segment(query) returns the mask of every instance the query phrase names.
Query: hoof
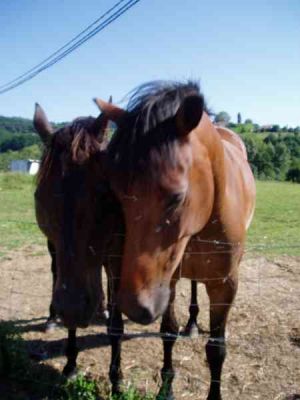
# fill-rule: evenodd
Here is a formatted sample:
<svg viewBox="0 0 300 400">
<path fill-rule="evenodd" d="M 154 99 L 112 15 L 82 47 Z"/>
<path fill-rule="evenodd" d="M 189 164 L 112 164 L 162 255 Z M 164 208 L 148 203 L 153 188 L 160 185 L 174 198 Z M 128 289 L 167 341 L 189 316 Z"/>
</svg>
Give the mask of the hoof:
<svg viewBox="0 0 300 400">
<path fill-rule="evenodd" d="M 66 365 L 63 370 L 63 374 L 66 378 L 68 380 L 72 380 L 77 378 L 79 371 L 76 366 L 71 366 L 67 364 Z"/>
<path fill-rule="evenodd" d="M 106 322 L 109 318 L 109 312 L 108 310 L 104 310 L 102 311 L 97 313 L 97 319 L 101 321 L 105 321 Z"/>
<path fill-rule="evenodd" d="M 185 336 L 193 338 L 197 337 L 205 332 L 204 331 L 197 323 L 188 323 L 182 334 L 184 336 Z"/>
<path fill-rule="evenodd" d="M 117 388 L 112 388 L 112 393 L 111 391 L 112 399 L 112 400 L 116 400 L 121 399 L 119 400 L 123 399 L 123 394 L 119 387 Z"/>
<path fill-rule="evenodd" d="M 222 398 L 220 394 L 209 394 L 207 398 L 207 400 L 222 400 Z"/>
<path fill-rule="evenodd" d="M 56 319 L 51 319 L 47 320 L 45 327 L 45 332 L 49 332 L 53 331 L 58 328 L 59 328 L 59 325 Z"/>
<path fill-rule="evenodd" d="M 109 311 L 105 309 L 103 310 L 98 310 L 94 317 L 93 317 L 92 321 L 97 324 L 98 323 L 106 323 L 109 318 Z"/>
<path fill-rule="evenodd" d="M 162 384 L 162 385 L 159 391 L 158 395 L 157 395 L 155 400 L 175 400 L 175 398 L 173 392 L 172 386 L 169 384 L 164 383 L 164 380 Z"/>
<path fill-rule="evenodd" d="M 157 395 L 155 400 L 175 400 L 175 398 L 173 392 L 171 392 L 167 394 L 159 392 L 159 394 Z"/>
</svg>

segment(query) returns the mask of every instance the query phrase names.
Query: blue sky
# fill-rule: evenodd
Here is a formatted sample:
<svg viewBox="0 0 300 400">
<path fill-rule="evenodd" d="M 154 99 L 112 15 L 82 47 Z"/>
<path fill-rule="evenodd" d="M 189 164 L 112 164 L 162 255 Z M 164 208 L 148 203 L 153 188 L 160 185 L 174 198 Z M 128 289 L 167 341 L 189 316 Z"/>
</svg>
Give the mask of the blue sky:
<svg viewBox="0 0 300 400">
<path fill-rule="evenodd" d="M 96 96 L 106 99 L 112 94 L 115 102 L 119 102 L 131 89 L 144 82 L 157 79 L 200 80 L 201 87 L 209 105 L 215 112 L 226 110 L 235 122 L 237 112 L 241 112 L 243 119 L 250 118 L 261 124 L 274 123 L 293 126 L 300 125 L 300 0 L 254 0 L 250 1 L 230 0 L 141 0 L 134 8 L 61 62 L 20 87 L 0 96 L 0 115 L 32 117 L 34 104 L 37 100 L 43 107 L 52 121 L 70 120 L 78 116 L 97 115 L 97 110 L 91 99 Z M 1 56 L 0 71 L 0 86 L 39 62 L 70 39 L 114 4 L 116 0 L 13 0 L 0 2 L 0 52 Z"/>
</svg>

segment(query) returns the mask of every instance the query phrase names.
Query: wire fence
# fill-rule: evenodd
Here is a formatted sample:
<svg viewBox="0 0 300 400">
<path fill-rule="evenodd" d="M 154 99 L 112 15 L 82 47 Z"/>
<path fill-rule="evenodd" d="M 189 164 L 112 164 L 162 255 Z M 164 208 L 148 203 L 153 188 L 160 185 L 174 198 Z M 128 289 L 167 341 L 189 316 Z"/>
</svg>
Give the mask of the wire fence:
<svg viewBox="0 0 300 400">
<path fill-rule="evenodd" d="M 30 306 L 36 303 L 43 303 L 48 306 L 51 299 L 51 290 L 37 291 L 33 287 L 30 291 L 22 289 L 22 283 L 27 274 L 32 274 L 34 270 L 21 268 L 16 265 L 11 272 L 10 288 L 6 288 L 5 299 L 0 295 L 1 302 L 0 307 L 1 313 L 6 316 L 5 320 L 12 320 L 18 326 L 28 326 L 29 320 L 25 318 L 27 312 L 23 304 Z M 261 360 L 263 369 L 266 349 L 266 342 L 260 329 L 261 320 L 256 319 L 258 315 L 247 315 L 249 325 L 257 328 L 257 332 L 249 330 L 231 333 L 226 338 L 226 343 L 238 353 L 244 348 L 249 349 L 249 342 L 254 347 L 256 360 Z M 196 392 L 203 392 L 203 388 L 209 387 L 209 378 L 204 378 L 194 373 L 194 368 L 190 372 L 187 365 L 191 355 L 189 353 L 186 364 L 183 358 L 176 369 L 176 377 L 177 385 L 181 387 L 180 398 L 194 398 Z M 255 296 L 248 301 L 256 304 L 254 311 L 258 314 L 266 306 L 263 294 L 264 289 L 261 284 L 263 280 L 269 279 L 272 285 L 274 276 L 266 277 L 264 273 L 265 267 L 265 260 L 263 257 L 256 262 L 256 273 L 250 276 L 246 275 L 240 278 L 240 283 L 252 286 L 251 293 Z M 125 322 L 126 331 L 122 335 L 123 342 L 139 339 L 175 339 L 180 343 L 193 343 L 195 339 L 185 335 L 181 331 L 176 334 L 163 334 L 152 329 L 146 331 Z M 205 256 L 208 261 L 210 256 L 230 253 L 241 244 L 215 240 L 208 240 L 197 237 L 191 240 L 190 244 L 210 246 L 210 251 L 186 251 L 184 257 Z M 259 243 L 246 246 L 245 254 L 256 256 L 271 248 L 281 249 L 300 248 L 300 243 L 286 243 L 271 244 Z M 145 376 L 139 371 L 136 384 L 140 388 L 143 380 L 143 387 L 147 390 L 154 387 L 159 391 L 160 381 L 158 367 L 154 382 L 150 378 Z M 257 398 L 257 384 L 253 383 L 239 387 L 239 394 L 231 398 L 246 398 L 245 396 Z M 37 225 L 36 221 L 0 220 L 0 224 L 24 224 Z M 204 284 L 208 281 L 219 280 L 224 282 L 229 276 L 203 277 L 200 281 Z M 131 365 L 127 363 L 125 371 L 134 371 L 130 376 L 130 382 L 134 384 L 136 364 Z M 204 343 L 211 337 L 208 328 L 202 330 L 200 342 Z M 181 310 L 181 313 L 188 317 L 188 307 L 195 304 L 188 301 L 189 295 L 188 291 L 185 301 L 185 311 Z M 287 390 L 284 390 L 273 398 L 279 400 L 287 399 Z M 48 385 L 46 377 L 43 385 L 49 386 L 49 393 L 55 393 L 52 380 Z M 293 393 L 299 390 L 296 381 L 289 386 L 289 390 Z M 300 305 L 296 303 L 289 312 L 300 312 Z M 103 340 L 109 339 L 102 331 L 95 334 Z M 230 388 L 226 385 L 224 391 L 225 398 L 230 395 Z M 212 304 L 210 306 L 226 306 L 230 304 L 221 302 Z M 184 277 L 183 263 L 181 263 L 179 277 Z M 114 331 L 115 326 L 110 325 L 111 335 L 120 335 Z M 107 254 L 112 259 L 122 256 L 119 254 Z M 237 302 L 232 305 L 233 310 L 242 306 Z M 39 332 L 39 337 L 46 338 L 48 333 Z M 282 333 L 282 341 L 286 340 L 286 335 Z M 222 346 L 223 344 L 216 341 L 215 346 Z M 281 287 L 277 287 L 277 292 L 280 296 Z M 286 293 L 286 288 L 283 288 L 282 298 Z M 92 253 L 97 257 L 97 252 L 91 249 Z M 22 301 L 13 301 L 17 296 Z M 263 376 L 259 384 L 265 383 Z M 121 232 L 115 236 L 124 236 Z M 40 376 L 35 382 L 40 383 Z M 52 358 L 55 358 L 62 353 L 59 353 Z M 41 356 L 40 362 L 45 362 Z M 50 262 L 49 264 L 49 276 L 50 274 Z M 204 311 L 200 308 L 200 314 Z M 207 302 L 204 306 L 209 306 Z M 43 268 L 44 272 L 48 269 Z M 201 295 L 201 304 L 203 299 Z M 300 295 L 300 288 L 298 294 Z"/>
</svg>

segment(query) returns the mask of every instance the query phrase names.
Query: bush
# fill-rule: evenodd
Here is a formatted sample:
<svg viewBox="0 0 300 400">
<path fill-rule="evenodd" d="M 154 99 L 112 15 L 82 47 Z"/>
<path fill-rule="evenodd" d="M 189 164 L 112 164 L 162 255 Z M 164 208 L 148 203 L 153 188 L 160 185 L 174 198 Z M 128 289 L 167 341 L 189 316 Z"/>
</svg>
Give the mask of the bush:
<svg viewBox="0 0 300 400">
<path fill-rule="evenodd" d="M 80 374 L 75 379 L 67 381 L 62 388 L 63 393 L 61 399 L 62 400 L 97 400 L 99 397 L 99 390 L 96 382 L 95 381 L 85 377 L 84 375 Z"/>
<path fill-rule="evenodd" d="M 243 133 L 241 125 L 235 130 L 240 132 L 246 146 L 250 165 L 255 176 L 260 179 L 267 180 L 274 179 L 282 181 L 285 180 L 292 180 L 298 183 L 297 166 L 293 165 L 296 163 L 300 163 L 300 139 L 297 134 L 294 133 L 283 135 L 272 133 L 268 135 L 264 138 L 263 136 L 247 132 Z"/>
<path fill-rule="evenodd" d="M 287 172 L 286 176 L 286 180 L 289 181 L 300 183 L 300 160 L 294 159 L 293 160 L 291 166 Z"/>
</svg>

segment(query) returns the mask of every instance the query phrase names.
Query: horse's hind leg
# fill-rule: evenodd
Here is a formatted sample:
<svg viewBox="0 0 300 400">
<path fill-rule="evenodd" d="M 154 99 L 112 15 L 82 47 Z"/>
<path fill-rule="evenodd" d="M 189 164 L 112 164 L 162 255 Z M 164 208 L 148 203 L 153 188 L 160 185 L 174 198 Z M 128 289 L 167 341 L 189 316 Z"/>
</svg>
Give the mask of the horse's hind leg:
<svg viewBox="0 0 300 400">
<path fill-rule="evenodd" d="M 68 340 L 65 353 L 67 358 L 67 363 L 63 369 L 63 373 L 66 377 L 71 378 L 77 372 L 76 367 L 76 363 L 78 352 L 77 346 L 76 343 L 76 329 L 69 329 L 68 332 Z"/>
<path fill-rule="evenodd" d="M 172 383 L 175 377 L 175 373 L 172 362 L 172 351 L 178 335 L 179 327 L 176 320 L 174 307 L 175 295 L 175 288 L 176 282 L 174 281 L 171 287 L 171 291 L 169 303 L 167 309 L 162 317 L 162 321 L 160 331 L 162 335 L 163 345 L 163 350 L 164 356 L 163 367 L 161 371 L 162 385 L 159 393 L 156 398 L 158 400 L 172 400 L 174 399 L 172 387 Z"/>
<path fill-rule="evenodd" d="M 237 278 L 228 277 L 224 283 L 223 279 L 220 283 L 208 284 L 206 286 L 207 291 L 210 301 L 210 338 L 207 343 L 206 348 L 206 353 L 211 375 L 211 380 L 209 394 L 207 400 L 221 400 L 221 375 L 223 363 L 226 355 L 225 330 L 228 313 L 233 302 L 237 288 Z"/>
<path fill-rule="evenodd" d="M 48 249 L 51 259 L 52 284 L 52 294 L 51 301 L 49 309 L 49 316 L 47 320 L 45 329 L 48 331 L 56 328 L 57 326 L 56 318 L 57 316 L 53 303 L 53 294 L 57 277 L 56 258 L 56 253 L 54 245 L 48 239 L 47 243 Z"/>
<path fill-rule="evenodd" d="M 197 322 L 197 317 L 199 313 L 199 308 L 197 298 L 197 281 L 192 279 L 191 284 L 191 301 L 189 309 L 189 314 L 190 314 L 188 322 L 184 330 L 183 334 L 187 336 L 194 336 L 203 333 L 203 331 Z"/>
<path fill-rule="evenodd" d="M 103 267 L 101 264 L 100 269 L 100 283 L 99 281 L 100 289 L 100 295 L 99 304 L 96 315 L 100 320 L 102 320 L 106 321 L 108 318 L 108 312 L 105 300 L 105 294 L 103 288 Z"/>
</svg>

